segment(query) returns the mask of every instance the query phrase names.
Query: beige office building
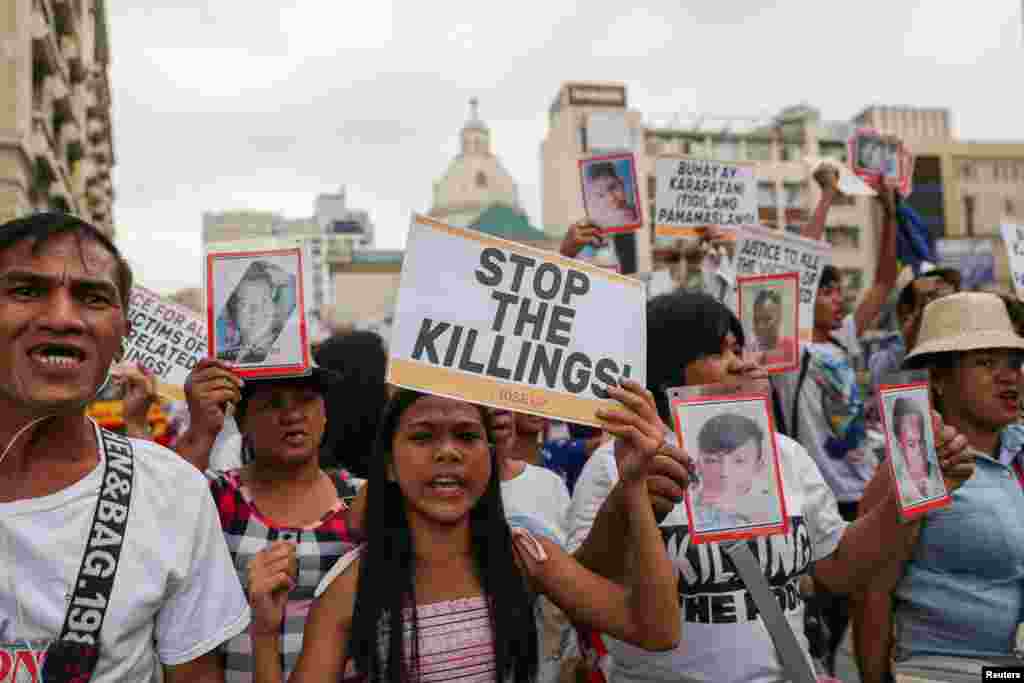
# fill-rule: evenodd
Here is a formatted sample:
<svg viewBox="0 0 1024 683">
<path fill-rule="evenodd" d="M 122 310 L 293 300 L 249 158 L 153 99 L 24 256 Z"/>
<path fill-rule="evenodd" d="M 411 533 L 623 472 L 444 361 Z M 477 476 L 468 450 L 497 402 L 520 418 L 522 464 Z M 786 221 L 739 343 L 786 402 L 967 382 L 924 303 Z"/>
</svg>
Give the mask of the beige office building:
<svg viewBox="0 0 1024 683">
<path fill-rule="evenodd" d="M 0 4 L 0 221 L 43 209 L 74 213 L 113 234 L 111 167 L 115 164 L 110 112 L 109 37 L 104 0 L 3 0 Z"/>
<path fill-rule="evenodd" d="M 1024 221 L 1024 143 L 978 143 L 958 141 L 952 137 L 949 110 L 905 107 L 871 107 L 850 121 L 823 121 L 816 109 L 806 105 L 790 107 L 771 118 L 698 115 L 654 116 L 629 108 L 627 87 L 619 82 L 563 83 L 549 110 L 549 128 L 541 146 L 543 226 L 554 238 L 563 234 L 571 223 L 584 216 L 577 160 L 599 153 L 627 150 L 635 154 L 647 226 L 638 235 L 638 270 L 643 272 L 680 256 L 679 245 L 653 239 L 649 219 L 654 213 L 654 161 L 660 155 L 683 155 L 720 160 L 749 160 L 757 163 L 761 223 L 782 229 L 796 230 L 809 219 L 821 193 L 809 175 L 809 163 L 824 157 L 846 162 L 848 138 L 859 125 L 902 136 L 918 155 L 911 205 L 921 213 L 938 239 L 997 235 L 1000 221 L 1006 218 Z M 832 262 L 841 269 L 852 300 L 874 276 L 880 215 L 872 198 L 842 198 L 830 213 L 825 236 L 833 245 Z M 997 280 L 1006 281 L 1005 250 L 996 245 Z"/>
</svg>

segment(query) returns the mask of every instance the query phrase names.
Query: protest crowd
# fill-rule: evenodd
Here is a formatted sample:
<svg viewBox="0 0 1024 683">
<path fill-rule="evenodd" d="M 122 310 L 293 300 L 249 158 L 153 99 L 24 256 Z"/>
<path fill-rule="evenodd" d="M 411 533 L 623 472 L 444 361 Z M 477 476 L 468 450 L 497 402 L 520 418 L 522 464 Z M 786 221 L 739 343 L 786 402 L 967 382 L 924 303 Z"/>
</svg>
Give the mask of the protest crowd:
<svg viewBox="0 0 1024 683">
<path fill-rule="evenodd" d="M 703 227 L 693 245 L 706 256 L 707 273 L 644 301 L 640 328 L 589 312 L 587 296 L 636 285 L 585 260 L 608 245 L 613 235 L 582 215 L 551 258 L 485 248 L 468 279 L 501 305 L 490 331 L 427 309 L 409 324 L 410 299 L 401 297 L 391 340 L 369 331 L 346 331 L 305 349 L 298 369 L 261 373 L 297 305 L 277 295 L 289 281 L 278 266 L 250 267 L 224 305 L 228 323 L 210 317 L 210 337 L 226 329 L 221 353 L 203 348 L 169 408 L 155 373 L 125 359 L 136 274 L 103 232 L 73 216 L 45 212 L 0 224 L 0 681 L 251 683 L 354 681 L 722 681 L 755 682 L 838 680 L 841 657 L 851 658 L 859 681 L 981 681 L 983 668 L 1024 665 L 1024 429 L 1021 412 L 1024 315 L 1015 297 L 961 290 L 960 274 L 902 254 L 903 200 L 898 188 L 881 183 L 875 200 L 882 219 L 874 282 L 848 311 L 839 270 L 823 261 L 810 285 L 795 276 L 749 295 L 727 266 L 753 253 L 723 225 Z M 838 172 L 816 171 L 822 200 L 800 236 L 813 255 L 838 190 Z M 894 301 L 902 343 L 866 357 L 863 339 L 889 301 Z M 123 405 L 123 428 L 104 430 L 86 415 L 89 404 L 116 385 Z M 455 375 L 510 385 L 516 401 L 463 400 Z M 639 344 L 640 360 L 593 346 L 570 346 L 586 335 Z M 617 166 L 590 168 L 588 179 L 614 185 Z M 438 380 L 413 382 L 415 362 L 436 368 Z M 795 322 L 802 287 L 813 318 Z M 166 423 L 156 435 L 150 414 L 165 403 Z"/>
</svg>

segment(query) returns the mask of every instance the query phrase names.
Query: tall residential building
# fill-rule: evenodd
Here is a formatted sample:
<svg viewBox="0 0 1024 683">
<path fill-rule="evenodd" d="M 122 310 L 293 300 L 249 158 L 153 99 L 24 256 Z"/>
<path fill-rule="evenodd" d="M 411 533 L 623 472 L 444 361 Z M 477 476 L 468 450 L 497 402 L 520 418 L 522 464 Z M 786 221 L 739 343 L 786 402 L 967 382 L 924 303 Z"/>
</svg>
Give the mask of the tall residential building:
<svg viewBox="0 0 1024 683">
<path fill-rule="evenodd" d="M 997 235 L 1002 217 L 1024 221 L 1024 143 L 982 143 L 957 141 L 952 134 L 950 110 L 903 107 L 871 107 L 849 121 L 827 121 L 810 105 L 788 107 L 774 117 L 689 115 L 650 116 L 628 107 L 626 85 L 617 82 L 564 83 L 550 108 L 548 132 L 541 146 L 543 186 L 543 225 L 554 236 L 562 235 L 571 223 L 584 216 L 577 166 L 578 159 L 607 151 L 609 120 L 622 130 L 614 151 L 626 149 L 635 153 L 648 226 L 637 234 L 637 263 L 641 272 L 680 250 L 652 239 L 651 218 L 654 214 L 655 187 L 654 162 L 659 155 L 683 155 L 720 160 L 756 161 L 761 223 L 795 231 L 808 220 L 821 193 L 809 176 L 809 161 L 828 157 L 846 163 L 848 138 L 857 126 L 873 127 L 904 138 L 917 155 L 914 190 L 909 201 L 925 217 L 938 239 Z M 832 262 L 842 270 L 851 300 L 874 276 L 880 214 L 870 198 L 843 198 L 830 213 L 825 236 L 833 245 Z M 1004 249 L 996 245 L 998 279 L 1007 283 Z"/>
<path fill-rule="evenodd" d="M 311 261 L 309 265 L 311 288 L 309 309 L 322 320 L 334 320 L 335 292 L 332 264 L 351 262 L 355 254 L 373 247 L 375 229 L 367 211 L 347 207 L 345 187 L 337 193 L 319 195 L 315 198 L 313 215 L 305 218 L 287 218 L 273 212 L 253 211 L 203 212 L 203 243 L 231 242 L 286 237 L 300 238 L 308 243 Z"/>
<path fill-rule="evenodd" d="M 104 0 L 5 0 L 0 3 L 0 220 L 6 220 L 39 210 L 54 210 L 76 214 L 98 226 L 112 237 L 114 233 L 112 209 L 113 195 L 111 168 L 115 162 L 112 138 L 109 34 Z"/>
</svg>

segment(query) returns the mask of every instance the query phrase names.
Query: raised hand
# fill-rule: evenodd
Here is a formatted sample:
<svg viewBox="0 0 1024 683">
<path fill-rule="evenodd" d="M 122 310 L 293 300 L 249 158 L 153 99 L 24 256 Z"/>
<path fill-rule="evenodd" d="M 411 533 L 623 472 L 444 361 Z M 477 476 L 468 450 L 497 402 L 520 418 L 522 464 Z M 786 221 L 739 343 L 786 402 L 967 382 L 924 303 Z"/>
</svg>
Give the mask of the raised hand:
<svg viewBox="0 0 1024 683">
<path fill-rule="evenodd" d="M 298 568 L 295 544 L 287 541 L 277 541 L 255 555 L 250 562 L 248 569 L 247 593 L 252 611 L 251 631 L 253 635 L 274 635 L 280 633 L 289 594 L 296 584 Z"/>
<path fill-rule="evenodd" d="M 940 415 L 933 409 L 932 414 L 932 421 L 936 444 L 937 455 L 947 491 L 951 493 L 964 484 L 973 475 L 975 467 L 974 458 L 969 449 L 967 439 L 954 428 L 944 424 Z"/>
<path fill-rule="evenodd" d="M 223 426 L 226 415 L 226 404 L 240 401 L 240 392 L 244 381 L 233 372 L 231 366 L 221 361 L 205 357 L 195 366 L 184 385 L 190 416 L 190 431 L 198 432 L 210 438 L 214 438 Z"/>
<path fill-rule="evenodd" d="M 584 219 L 573 224 L 565 236 L 559 250 L 562 255 L 573 258 L 587 245 L 598 248 L 604 245 L 605 241 L 602 229 Z"/>
</svg>

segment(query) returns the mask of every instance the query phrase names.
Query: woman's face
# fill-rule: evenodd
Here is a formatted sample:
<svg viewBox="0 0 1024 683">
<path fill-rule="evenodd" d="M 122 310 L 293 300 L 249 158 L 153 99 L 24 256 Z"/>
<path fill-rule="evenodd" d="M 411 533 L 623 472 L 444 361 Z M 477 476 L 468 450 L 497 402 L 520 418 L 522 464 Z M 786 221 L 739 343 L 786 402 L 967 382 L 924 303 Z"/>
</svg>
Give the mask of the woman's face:
<svg viewBox="0 0 1024 683">
<path fill-rule="evenodd" d="M 257 389 L 249 400 L 241 429 L 249 441 L 258 460 L 283 466 L 303 464 L 318 456 L 326 424 L 326 411 L 324 399 L 317 389 L 302 382 L 276 382 L 271 385 Z"/>
<path fill-rule="evenodd" d="M 896 428 L 901 449 L 905 459 L 909 476 L 915 481 L 925 479 L 928 475 L 924 444 L 924 436 L 922 428 L 922 419 L 920 415 L 904 415 L 898 421 Z"/>
<path fill-rule="evenodd" d="M 738 342 L 734 334 L 729 332 L 723 340 L 722 347 L 719 353 L 708 355 L 691 362 L 684 369 L 685 385 L 690 386 L 730 383 L 733 379 L 730 370 L 731 366 L 739 360 Z"/>
<path fill-rule="evenodd" d="M 1018 419 L 1020 408 L 1021 352 L 1002 349 L 965 352 L 955 361 L 951 370 L 936 373 L 936 384 L 940 390 L 945 412 L 956 416 L 972 428 L 998 432 Z"/>
<path fill-rule="evenodd" d="M 272 289 L 269 283 L 264 280 L 245 280 L 240 283 L 236 292 L 235 311 L 235 318 L 244 344 L 256 339 L 270 328 L 274 317 L 274 306 Z"/>
<path fill-rule="evenodd" d="M 760 472 L 760 446 L 754 439 L 729 452 L 711 453 L 701 453 L 702 492 L 701 497 L 704 502 L 721 505 L 730 505 L 740 501 L 743 496 L 749 495 Z"/>
<path fill-rule="evenodd" d="M 389 474 L 402 490 L 409 516 L 447 525 L 468 522 L 471 509 L 485 492 L 492 473 L 491 455 L 481 410 L 473 404 L 436 396 L 423 396 L 407 408 L 400 418 L 392 443 L 392 461 Z"/>
</svg>

